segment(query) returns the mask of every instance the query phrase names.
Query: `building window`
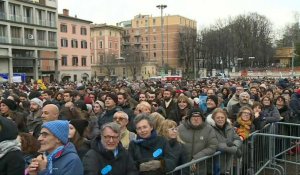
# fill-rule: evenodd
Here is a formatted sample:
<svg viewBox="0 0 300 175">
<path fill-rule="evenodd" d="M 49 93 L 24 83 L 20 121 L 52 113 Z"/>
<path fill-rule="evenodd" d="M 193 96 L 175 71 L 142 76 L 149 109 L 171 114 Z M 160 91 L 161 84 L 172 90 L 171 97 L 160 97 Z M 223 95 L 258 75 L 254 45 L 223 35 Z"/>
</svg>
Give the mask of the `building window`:
<svg viewBox="0 0 300 175">
<path fill-rule="evenodd" d="M 81 61 L 81 65 L 84 66 L 88 65 L 87 64 L 86 61 L 87 63 L 86 57 L 82 57 Z"/>
<path fill-rule="evenodd" d="M 153 36 L 153 41 L 156 41 L 156 36 Z"/>
<path fill-rule="evenodd" d="M 68 40 L 64 38 L 62 38 L 61 41 L 61 47 L 68 47 Z"/>
<path fill-rule="evenodd" d="M 104 63 L 104 56 L 102 55 L 100 55 L 100 63 Z"/>
<path fill-rule="evenodd" d="M 156 58 L 156 52 L 154 52 L 153 55 L 154 58 Z"/>
<path fill-rule="evenodd" d="M 112 68 L 111 71 L 111 75 L 115 75 L 115 68 Z"/>
<path fill-rule="evenodd" d="M 156 44 L 153 44 L 153 48 L 155 49 L 156 48 Z"/>
<path fill-rule="evenodd" d="M 81 48 L 82 48 L 86 49 L 87 47 L 87 41 L 83 40 L 81 42 Z"/>
<path fill-rule="evenodd" d="M 110 30 L 109 35 L 112 36 L 112 32 Z"/>
<path fill-rule="evenodd" d="M 71 42 L 71 47 L 74 48 L 78 48 L 78 41 L 76 39 L 72 39 Z"/>
<path fill-rule="evenodd" d="M 146 37 L 146 42 L 148 42 L 148 37 Z"/>
<path fill-rule="evenodd" d="M 156 31 L 156 28 L 154 26 L 153 28 L 153 33 L 157 32 Z"/>
<path fill-rule="evenodd" d="M 64 33 L 67 33 L 67 25 L 65 24 L 61 24 L 60 27 L 60 31 Z"/>
<path fill-rule="evenodd" d="M 102 36 L 102 31 L 100 31 L 100 36 Z"/>
<path fill-rule="evenodd" d="M 115 49 L 118 49 L 118 43 L 115 43 Z"/>
<path fill-rule="evenodd" d="M 112 44 L 113 43 L 109 42 L 109 48 L 112 48 Z"/>
<path fill-rule="evenodd" d="M 126 73 L 126 68 L 123 68 L 123 74 L 125 77 Z"/>
<path fill-rule="evenodd" d="M 153 19 L 153 25 L 156 25 L 156 19 Z"/>
<path fill-rule="evenodd" d="M 67 56 L 62 56 L 61 59 L 61 65 L 63 66 L 67 66 Z"/>
<path fill-rule="evenodd" d="M 72 34 L 76 34 L 76 26 L 74 24 L 72 27 Z"/>
<path fill-rule="evenodd" d="M 99 47 L 102 48 L 103 48 L 103 41 L 100 41 Z"/>
<path fill-rule="evenodd" d="M 146 43 L 145 48 L 148 49 L 148 45 Z"/>
<path fill-rule="evenodd" d="M 78 57 L 77 56 L 73 56 L 72 59 L 72 66 L 78 66 Z"/>
<path fill-rule="evenodd" d="M 148 28 L 146 28 L 145 31 L 145 33 L 148 33 Z"/>
<path fill-rule="evenodd" d="M 81 33 L 80 31 L 81 35 L 87 35 L 87 29 L 85 27 L 81 27 Z"/>
<path fill-rule="evenodd" d="M 74 81 L 77 81 L 77 75 L 75 74 L 72 76 L 74 77 Z"/>
</svg>

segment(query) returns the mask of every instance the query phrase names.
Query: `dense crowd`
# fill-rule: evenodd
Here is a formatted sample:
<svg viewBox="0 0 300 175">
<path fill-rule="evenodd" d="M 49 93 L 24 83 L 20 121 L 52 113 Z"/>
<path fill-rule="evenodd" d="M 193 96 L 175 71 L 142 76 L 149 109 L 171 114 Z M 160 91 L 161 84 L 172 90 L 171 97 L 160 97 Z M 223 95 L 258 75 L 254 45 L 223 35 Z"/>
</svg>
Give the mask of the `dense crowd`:
<svg viewBox="0 0 300 175">
<path fill-rule="evenodd" d="M 242 156 L 240 147 L 253 131 L 259 130 L 269 123 L 281 121 L 292 123 L 300 123 L 300 79 L 236 79 L 232 80 L 212 79 L 206 79 L 195 81 L 175 81 L 171 82 L 155 81 L 144 81 L 132 82 L 122 81 L 114 83 L 108 82 L 68 83 L 49 83 L 42 89 L 37 83 L 29 84 L 21 83 L 1 84 L 0 89 L 1 100 L 0 105 L 0 175 L 38 174 L 69 175 L 92 175 L 103 174 L 122 175 L 127 174 L 156 175 L 165 174 L 180 165 L 213 154 L 217 151 L 221 151 L 220 174 L 226 174 L 229 170 L 229 165 L 233 160 L 233 156 Z M 189 174 L 194 171 L 199 171 L 192 166 L 183 170 L 181 174 Z"/>
</svg>

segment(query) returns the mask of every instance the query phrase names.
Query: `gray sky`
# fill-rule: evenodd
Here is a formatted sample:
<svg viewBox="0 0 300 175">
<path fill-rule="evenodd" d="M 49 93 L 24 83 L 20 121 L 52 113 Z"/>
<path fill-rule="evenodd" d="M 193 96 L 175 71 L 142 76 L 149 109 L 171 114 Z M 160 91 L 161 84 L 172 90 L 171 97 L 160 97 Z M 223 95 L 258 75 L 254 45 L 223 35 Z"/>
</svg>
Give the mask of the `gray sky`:
<svg viewBox="0 0 300 175">
<path fill-rule="evenodd" d="M 164 14 L 176 15 L 180 15 L 197 21 L 198 28 L 206 27 L 212 24 L 214 24 L 217 19 L 226 19 L 230 16 L 234 17 L 239 14 L 246 14 L 250 12 L 256 12 L 267 17 L 273 23 L 276 30 L 281 29 L 287 24 L 295 21 L 295 12 L 300 12 L 300 0 L 58 0 L 58 9 L 59 13 L 62 13 L 62 9 L 66 8 L 70 10 L 70 15 L 74 17 L 75 13 L 79 18 L 93 21 L 95 23 L 105 23 L 114 25 L 118 22 L 132 19 L 135 15 L 142 14 L 148 14 L 154 16 L 160 16 L 160 10 L 155 6 L 159 4 L 166 4 L 168 7 L 164 10 Z"/>
</svg>

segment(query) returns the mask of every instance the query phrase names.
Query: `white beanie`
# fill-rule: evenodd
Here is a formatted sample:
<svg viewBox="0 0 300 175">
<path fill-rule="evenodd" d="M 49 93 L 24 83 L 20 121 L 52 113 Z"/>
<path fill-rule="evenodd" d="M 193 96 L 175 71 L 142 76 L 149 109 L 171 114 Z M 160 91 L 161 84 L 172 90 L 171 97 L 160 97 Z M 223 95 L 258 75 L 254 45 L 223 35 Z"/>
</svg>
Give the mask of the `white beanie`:
<svg viewBox="0 0 300 175">
<path fill-rule="evenodd" d="M 33 102 L 40 106 L 42 109 L 43 105 L 43 103 L 40 99 L 36 98 L 34 98 L 29 101 L 32 102 Z"/>
</svg>

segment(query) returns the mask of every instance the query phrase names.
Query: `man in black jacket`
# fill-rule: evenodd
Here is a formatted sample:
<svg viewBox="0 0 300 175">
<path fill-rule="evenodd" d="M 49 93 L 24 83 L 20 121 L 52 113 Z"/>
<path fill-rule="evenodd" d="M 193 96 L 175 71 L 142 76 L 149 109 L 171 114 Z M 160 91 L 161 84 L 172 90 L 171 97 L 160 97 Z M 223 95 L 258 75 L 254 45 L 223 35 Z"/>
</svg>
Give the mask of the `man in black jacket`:
<svg viewBox="0 0 300 175">
<path fill-rule="evenodd" d="M 84 168 L 84 174 L 87 175 L 103 174 L 124 175 L 138 175 L 138 172 L 131 157 L 128 153 L 123 147 L 120 141 L 120 126 L 116 123 L 107 123 L 102 126 L 101 131 L 101 135 L 96 138 L 96 139 L 92 141 L 91 146 L 91 150 L 88 151 L 83 160 Z"/>
</svg>

